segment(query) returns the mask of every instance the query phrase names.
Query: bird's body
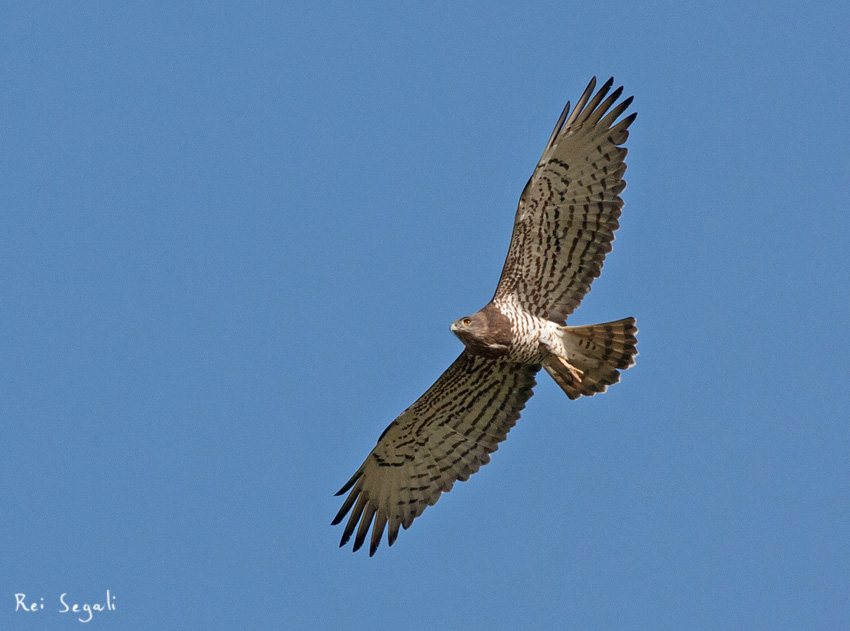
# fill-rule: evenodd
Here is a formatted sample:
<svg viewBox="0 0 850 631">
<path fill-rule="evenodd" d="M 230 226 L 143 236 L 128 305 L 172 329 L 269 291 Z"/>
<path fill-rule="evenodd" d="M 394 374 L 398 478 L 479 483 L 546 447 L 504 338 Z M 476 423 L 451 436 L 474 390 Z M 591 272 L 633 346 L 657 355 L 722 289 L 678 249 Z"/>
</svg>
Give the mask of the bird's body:
<svg viewBox="0 0 850 631">
<path fill-rule="evenodd" d="M 523 309 L 514 299 L 508 298 L 491 302 L 478 312 L 458 320 L 451 325 L 451 330 L 471 351 L 486 354 L 492 357 L 499 357 L 512 362 L 526 364 L 542 364 L 549 353 L 560 351 L 563 345 L 560 339 L 560 326 L 556 323 L 534 315 Z M 508 341 L 498 347 L 492 344 L 488 346 L 486 342 L 492 339 Z"/>
<path fill-rule="evenodd" d="M 605 98 L 614 80 L 609 80 L 593 97 L 594 78 L 571 113 L 568 102 L 532 176 L 521 195 L 505 266 L 493 299 L 478 312 L 455 321 L 450 327 L 466 348 L 432 387 L 385 429 L 373 451 L 339 494 L 351 491 L 333 522 L 338 523 L 351 511 L 340 545 L 356 533 L 354 549 L 361 547 L 371 527 L 370 554 L 374 554 L 386 525 L 391 546 L 401 526 L 405 528 L 458 480 L 465 480 L 486 462 L 513 425 L 531 394 L 537 372 L 543 367 L 571 399 L 600 392 L 619 380 L 619 372 L 634 363 L 637 331 L 633 317 L 598 325 L 568 326 L 565 321 L 589 290 L 610 249 L 622 205 L 626 150 L 623 146 L 635 113 L 616 121 L 632 102 L 630 97 L 614 106 L 622 91 L 621 87 Z"/>
</svg>

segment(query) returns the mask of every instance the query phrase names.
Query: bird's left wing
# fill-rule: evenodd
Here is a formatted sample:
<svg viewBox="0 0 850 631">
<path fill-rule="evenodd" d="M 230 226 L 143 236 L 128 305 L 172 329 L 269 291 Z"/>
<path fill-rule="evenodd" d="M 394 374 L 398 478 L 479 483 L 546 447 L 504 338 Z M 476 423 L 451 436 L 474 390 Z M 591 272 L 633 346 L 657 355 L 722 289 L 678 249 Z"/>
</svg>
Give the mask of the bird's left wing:
<svg viewBox="0 0 850 631">
<path fill-rule="evenodd" d="M 618 88 L 608 95 L 614 79 L 608 80 L 594 96 L 596 82 L 594 77 L 572 111 L 568 103 L 557 123 L 540 160 L 521 196 L 516 215 L 513 233 L 504 268 L 494 298 L 499 299 L 514 299 L 525 311 L 561 323 L 577 307 L 600 272 L 606 255 L 610 251 L 623 202 L 619 195 L 625 187 L 624 181 L 626 148 L 622 146 L 628 137 L 628 129 L 635 117 L 633 113 L 618 121 L 632 101 L 631 96 L 616 104 L 624 89 Z"/>
<path fill-rule="evenodd" d="M 532 392 L 539 367 L 483 358 L 465 350 L 430 389 L 388 426 L 365 461 L 337 495 L 350 491 L 332 524 L 337 525 L 351 511 L 339 545 L 344 546 L 355 532 L 354 551 L 363 545 L 371 526 L 370 556 L 375 553 L 387 524 L 389 545 L 393 544 L 402 525 L 406 530 L 427 506 L 435 504 L 443 492 L 449 491 L 457 480 L 465 481 L 490 459 L 489 454 L 496 450 L 518 418 Z"/>
</svg>

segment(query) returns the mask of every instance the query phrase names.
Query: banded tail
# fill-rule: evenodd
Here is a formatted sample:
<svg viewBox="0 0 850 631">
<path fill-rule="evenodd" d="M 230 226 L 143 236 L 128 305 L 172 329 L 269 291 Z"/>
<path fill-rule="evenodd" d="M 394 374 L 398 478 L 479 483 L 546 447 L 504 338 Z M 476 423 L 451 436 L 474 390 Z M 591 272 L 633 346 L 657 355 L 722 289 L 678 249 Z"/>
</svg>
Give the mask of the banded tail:
<svg viewBox="0 0 850 631">
<path fill-rule="evenodd" d="M 598 392 L 604 392 L 608 386 L 619 381 L 619 370 L 624 370 L 634 364 L 637 345 L 635 319 L 630 317 L 620 320 L 601 324 L 582 326 L 562 326 L 562 339 L 567 355 L 567 360 L 552 355 L 544 364 L 545 369 L 564 391 L 570 399 L 576 399 L 583 395 L 592 396 Z"/>
</svg>

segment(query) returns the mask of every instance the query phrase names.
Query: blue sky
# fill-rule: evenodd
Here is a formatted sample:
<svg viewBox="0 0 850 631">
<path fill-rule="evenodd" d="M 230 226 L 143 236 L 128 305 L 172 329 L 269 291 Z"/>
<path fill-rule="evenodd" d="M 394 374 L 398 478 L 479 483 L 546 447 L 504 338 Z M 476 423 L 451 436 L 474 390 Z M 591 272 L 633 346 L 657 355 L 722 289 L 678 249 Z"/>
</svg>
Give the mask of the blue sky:
<svg viewBox="0 0 850 631">
<path fill-rule="evenodd" d="M 850 390 L 847 386 L 848 254 L 850 175 L 850 11 L 846 3 L 652 4 L 333 4 L 69 3 L 11 3 L 0 14 L 0 230 L 0 413 L 6 437 L 0 442 L 0 627 L 19 629 L 75 628 L 79 623 L 58 602 L 103 603 L 108 588 L 117 609 L 97 614 L 99 628 L 829 629 L 850 628 Z M 341 502 L 332 495 L 359 466 L 386 425 L 428 387 L 462 349 L 448 324 L 490 300 L 506 253 L 516 202 L 566 99 L 575 101 L 591 76 L 614 77 L 635 100 L 624 211 L 614 250 L 572 324 L 636 316 L 640 330 L 639 361 L 607 394 L 571 403 L 544 374 L 519 423 L 486 468 L 453 490 L 373 558 L 337 547 L 342 528 L 329 525 Z M 15 612 L 15 593 L 46 606 L 35 613 Z"/>
</svg>

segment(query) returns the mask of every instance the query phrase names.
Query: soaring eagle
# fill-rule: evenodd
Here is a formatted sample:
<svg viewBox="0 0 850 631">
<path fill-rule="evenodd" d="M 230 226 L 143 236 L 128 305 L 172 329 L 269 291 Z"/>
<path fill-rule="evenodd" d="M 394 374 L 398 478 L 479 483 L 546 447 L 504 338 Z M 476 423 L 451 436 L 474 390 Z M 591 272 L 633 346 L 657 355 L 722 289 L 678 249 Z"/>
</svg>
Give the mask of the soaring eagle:
<svg viewBox="0 0 850 631">
<path fill-rule="evenodd" d="M 362 547 L 371 527 L 370 556 L 375 553 L 387 523 L 389 546 L 397 539 L 400 525 L 407 529 L 428 505 L 432 505 L 459 480 L 464 481 L 486 463 L 516 421 L 532 393 L 537 372 L 543 367 L 571 399 L 600 392 L 619 380 L 619 371 L 633 365 L 637 342 L 634 318 L 587 326 L 566 326 L 566 318 L 576 309 L 601 270 L 606 255 L 611 249 L 623 202 L 626 142 L 636 112 L 618 120 L 632 102 L 632 96 L 616 104 L 624 88 L 610 92 L 614 79 L 609 79 L 596 94 L 594 77 L 571 112 L 568 102 L 528 183 L 521 194 L 507 257 L 494 297 L 482 310 L 453 322 L 450 330 L 465 344 L 465 350 L 428 390 L 385 429 L 371 453 L 337 495 L 350 491 L 331 525 L 337 525 L 351 511 L 339 545 L 344 546 L 355 533 L 354 551 Z"/>
</svg>

